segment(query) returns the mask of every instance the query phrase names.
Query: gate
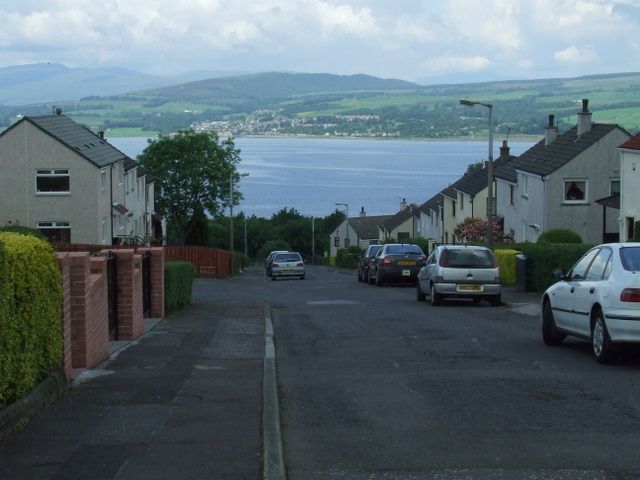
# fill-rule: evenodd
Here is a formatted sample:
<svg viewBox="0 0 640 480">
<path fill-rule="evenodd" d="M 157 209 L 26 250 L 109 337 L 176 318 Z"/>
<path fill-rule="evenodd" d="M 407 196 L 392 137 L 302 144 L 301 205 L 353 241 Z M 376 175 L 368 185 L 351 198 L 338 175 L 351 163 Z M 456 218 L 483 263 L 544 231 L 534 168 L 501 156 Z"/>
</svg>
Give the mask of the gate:
<svg viewBox="0 0 640 480">
<path fill-rule="evenodd" d="M 148 315 L 151 305 L 151 258 L 150 251 L 147 250 L 142 253 L 142 285 L 143 307 L 144 316 L 146 317 Z"/>
<path fill-rule="evenodd" d="M 107 273 L 108 304 L 109 336 L 110 340 L 118 340 L 118 306 L 117 283 L 117 256 L 112 250 L 106 253 Z"/>
</svg>

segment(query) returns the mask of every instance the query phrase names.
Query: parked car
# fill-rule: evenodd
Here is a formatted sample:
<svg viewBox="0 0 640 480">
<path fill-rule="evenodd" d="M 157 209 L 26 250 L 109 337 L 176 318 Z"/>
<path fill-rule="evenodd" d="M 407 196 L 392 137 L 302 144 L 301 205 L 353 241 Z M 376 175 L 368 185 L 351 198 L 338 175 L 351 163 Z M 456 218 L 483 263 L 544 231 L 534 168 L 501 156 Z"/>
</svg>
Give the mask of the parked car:
<svg viewBox="0 0 640 480">
<path fill-rule="evenodd" d="M 265 259 L 264 263 L 266 276 L 269 277 L 271 276 L 271 264 L 275 255 L 279 253 L 287 253 L 287 251 L 283 250 L 279 250 L 277 251 L 273 251 L 269 253 Z"/>
<path fill-rule="evenodd" d="M 276 253 L 274 256 L 270 266 L 272 281 L 279 277 L 296 276 L 301 279 L 305 279 L 305 269 L 304 262 L 301 256 L 298 252 L 288 252 L 284 253 Z"/>
<path fill-rule="evenodd" d="M 600 364 L 611 361 L 616 345 L 625 342 L 640 342 L 640 243 L 613 243 L 600 245 L 588 251 L 572 268 L 567 275 L 561 271 L 553 272 L 558 280 L 544 292 L 541 303 L 541 325 L 543 341 L 548 345 L 559 345 L 568 334 L 590 340 L 594 357 Z"/>
<path fill-rule="evenodd" d="M 378 251 L 370 263 L 369 268 L 369 284 L 374 284 L 381 286 L 388 282 L 406 282 L 414 284 L 419 270 L 423 265 L 425 257 L 424 253 L 418 245 L 397 243 L 384 245 Z"/>
<path fill-rule="evenodd" d="M 434 249 L 428 258 L 425 265 L 418 274 L 416 289 L 418 301 L 424 301 L 428 294 L 432 305 L 437 306 L 447 297 L 460 298 L 470 298 L 477 302 L 485 299 L 495 306 L 501 305 L 501 284 L 498 264 L 491 250 L 483 246 L 463 245 L 440 245 Z"/>
<path fill-rule="evenodd" d="M 382 245 L 369 245 L 363 255 L 359 259 L 357 266 L 357 271 L 358 281 L 364 282 L 368 282 L 369 276 L 370 263 L 375 256 L 378 251 L 382 248 Z"/>
</svg>

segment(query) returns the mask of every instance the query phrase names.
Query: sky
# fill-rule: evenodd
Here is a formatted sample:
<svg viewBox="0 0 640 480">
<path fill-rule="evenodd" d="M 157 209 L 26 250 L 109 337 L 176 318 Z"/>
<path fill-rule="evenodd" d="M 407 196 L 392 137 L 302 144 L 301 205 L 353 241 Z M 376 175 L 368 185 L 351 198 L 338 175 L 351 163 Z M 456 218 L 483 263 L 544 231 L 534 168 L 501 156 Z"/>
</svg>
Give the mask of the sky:
<svg viewBox="0 0 640 480">
<path fill-rule="evenodd" d="M 121 67 L 154 74 L 176 74 L 200 70 L 223 72 L 252 72 L 275 71 L 345 74 L 366 74 L 430 84 L 499 80 L 568 77 L 595 74 L 640 71 L 640 0 L 100 0 L 0 0 L 0 67 L 44 62 L 61 63 L 70 67 Z"/>
</svg>

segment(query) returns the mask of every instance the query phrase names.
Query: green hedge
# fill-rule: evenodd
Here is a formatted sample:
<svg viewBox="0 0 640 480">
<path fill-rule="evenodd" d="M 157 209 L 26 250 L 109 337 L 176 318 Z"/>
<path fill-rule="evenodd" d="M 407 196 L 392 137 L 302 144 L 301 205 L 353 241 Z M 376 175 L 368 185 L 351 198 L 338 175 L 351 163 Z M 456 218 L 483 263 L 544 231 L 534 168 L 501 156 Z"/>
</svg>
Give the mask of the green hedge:
<svg viewBox="0 0 640 480">
<path fill-rule="evenodd" d="M 553 277 L 553 271 L 558 268 L 562 268 L 566 273 L 584 253 L 594 246 L 587 244 L 537 244 L 529 243 L 527 244 L 521 244 L 522 253 L 531 260 L 531 265 L 532 269 L 531 276 L 532 282 L 536 291 L 542 292 L 555 281 Z"/>
<path fill-rule="evenodd" d="M 553 229 L 551 230 L 545 231 L 538 237 L 537 243 L 565 244 L 582 244 L 582 239 L 579 234 L 571 230 L 567 229 Z"/>
<path fill-rule="evenodd" d="M 61 318 L 62 298 L 61 277 L 53 249 L 49 243 L 34 236 L 0 231 L 0 408 L 16 400 L 30 391 L 51 372 L 57 370 L 60 366 L 63 348 L 63 338 Z"/>
<path fill-rule="evenodd" d="M 498 249 L 493 252 L 499 265 L 501 281 L 505 285 L 512 285 L 516 283 L 516 256 L 519 252 L 513 249 Z"/>
<path fill-rule="evenodd" d="M 29 235 L 33 236 L 42 240 L 47 240 L 40 230 L 32 228 L 16 225 L 7 225 L 0 228 L 0 232 L 8 232 L 21 234 L 25 235 Z"/>
<path fill-rule="evenodd" d="M 191 302 L 192 288 L 195 275 L 195 268 L 192 263 L 179 261 L 165 262 L 164 274 L 165 276 L 165 313 L 169 314 L 178 310 Z"/>
<path fill-rule="evenodd" d="M 337 255 L 335 259 L 335 266 L 344 268 L 355 269 L 357 265 L 359 259 L 362 255 L 363 251 L 360 247 L 356 245 L 348 246 L 348 249 L 340 249 L 337 251 Z"/>
</svg>

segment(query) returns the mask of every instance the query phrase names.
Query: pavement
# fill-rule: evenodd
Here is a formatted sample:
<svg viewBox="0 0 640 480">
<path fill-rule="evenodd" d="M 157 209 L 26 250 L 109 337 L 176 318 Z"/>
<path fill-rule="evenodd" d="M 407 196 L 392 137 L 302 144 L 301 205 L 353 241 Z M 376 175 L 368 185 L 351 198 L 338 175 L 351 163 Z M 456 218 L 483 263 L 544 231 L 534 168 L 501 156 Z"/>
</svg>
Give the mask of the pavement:
<svg viewBox="0 0 640 480">
<path fill-rule="evenodd" d="M 259 478 L 272 463 L 268 445 L 269 427 L 263 415 L 263 405 L 269 406 L 268 397 L 277 404 L 276 379 L 269 380 L 269 369 L 274 357 L 268 309 L 261 301 L 253 304 L 198 298 L 172 318 L 148 320 L 144 335 L 133 341 L 112 343 L 108 360 L 95 368 L 82 371 L 72 384 L 65 386 L 58 376 L 45 382 L 26 399 L 0 412 L 0 479 L 137 479 L 214 478 L 218 479 Z M 520 291 L 519 287 L 503 287 L 503 305 L 517 313 L 538 317 L 541 294 Z M 277 461 L 281 453 L 275 447 L 272 456 Z M 272 392 L 263 389 L 272 386 Z M 281 478 L 274 475 L 265 478 Z"/>
</svg>

